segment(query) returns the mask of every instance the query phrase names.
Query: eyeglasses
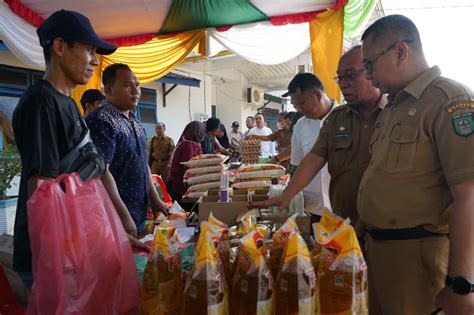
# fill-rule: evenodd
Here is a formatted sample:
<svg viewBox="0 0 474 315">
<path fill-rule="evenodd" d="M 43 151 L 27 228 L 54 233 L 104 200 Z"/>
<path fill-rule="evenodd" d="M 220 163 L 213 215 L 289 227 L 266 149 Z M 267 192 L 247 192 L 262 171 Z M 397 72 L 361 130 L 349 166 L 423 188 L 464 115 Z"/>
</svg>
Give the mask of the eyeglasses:
<svg viewBox="0 0 474 315">
<path fill-rule="evenodd" d="M 372 59 L 367 59 L 363 60 L 365 70 L 369 73 L 372 73 L 374 65 L 379 58 L 392 49 L 400 42 L 409 43 L 413 42 L 413 40 L 407 39 L 403 40 L 401 40 L 397 41 L 390 45 L 379 53 L 375 55 Z"/>
<path fill-rule="evenodd" d="M 338 84 L 342 81 L 345 80 L 348 82 L 353 82 L 356 80 L 360 73 L 364 72 L 365 70 L 365 68 L 362 69 L 353 71 L 351 71 L 337 76 L 333 78 Z"/>
</svg>

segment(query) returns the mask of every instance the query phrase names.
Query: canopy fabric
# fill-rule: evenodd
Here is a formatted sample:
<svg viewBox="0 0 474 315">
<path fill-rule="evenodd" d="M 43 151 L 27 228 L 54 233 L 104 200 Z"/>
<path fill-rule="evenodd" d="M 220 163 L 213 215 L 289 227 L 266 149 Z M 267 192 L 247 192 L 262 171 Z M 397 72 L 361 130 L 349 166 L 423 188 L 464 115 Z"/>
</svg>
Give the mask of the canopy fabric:
<svg viewBox="0 0 474 315">
<path fill-rule="evenodd" d="M 298 56 L 308 48 L 310 43 L 308 23 L 296 24 L 290 24 L 279 26 L 274 26 L 268 21 L 259 22 L 234 26 L 225 32 L 220 32 L 213 28 L 209 28 L 208 33 L 210 38 L 215 40 L 223 46 L 251 62 L 268 65 L 284 63 Z M 218 52 L 212 50 L 213 46 L 211 46 L 210 54 L 214 54 Z"/>
<path fill-rule="evenodd" d="M 103 70 L 109 65 L 116 63 L 127 63 L 137 76 L 142 85 L 152 82 L 168 73 L 183 61 L 194 48 L 198 44 L 205 39 L 205 30 L 204 30 L 190 31 L 172 35 L 163 35 L 155 37 L 154 39 L 144 44 L 132 47 L 121 47 L 112 55 L 103 56 L 102 65 Z"/>
<path fill-rule="evenodd" d="M 344 14 L 343 10 L 330 10 L 320 14 L 310 24 L 311 47 L 313 66 L 315 73 L 323 83 L 327 94 L 330 98 L 336 99 L 339 103 L 341 100 L 341 95 L 338 84 L 333 79 L 336 73 L 338 63 L 343 51 L 343 28 Z"/>
<path fill-rule="evenodd" d="M 37 36 L 35 27 L 12 12 L 7 4 L 3 0 L 0 4 L 0 37 L 16 57 L 33 68 L 44 69 L 45 67 L 43 52 Z"/>
<path fill-rule="evenodd" d="M 168 14 L 165 22 L 159 33 L 163 34 L 177 32 L 196 29 L 200 29 L 208 27 L 234 25 L 265 20 L 268 18 L 250 2 L 246 0 L 203 0 L 199 1 L 191 0 L 174 0 Z M 183 18 L 184 11 L 186 14 L 186 18 Z"/>
<path fill-rule="evenodd" d="M 347 37 L 353 38 L 359 35 L 366 25 L 370 18 L 374 10 L 378 0 L 350 0 L 344 8 L 344 32 Z"/>
</svg>

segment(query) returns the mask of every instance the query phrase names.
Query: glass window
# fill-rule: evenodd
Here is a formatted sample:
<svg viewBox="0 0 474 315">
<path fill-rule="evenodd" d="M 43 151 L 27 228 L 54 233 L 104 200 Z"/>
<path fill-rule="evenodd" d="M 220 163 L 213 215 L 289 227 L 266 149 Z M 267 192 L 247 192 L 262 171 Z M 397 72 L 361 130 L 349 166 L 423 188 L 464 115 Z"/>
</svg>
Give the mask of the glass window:
<svg viewBox="0 0 474 315">
<path fill-rule="evenodd" d="M 156 104 L 156 91 L 152 89 L 148 89 L 142 88 L 141 91 L 141 95 L 140 102 L 146 103 L 149 104 Z"/>
<path fill-rule="evenodd" d="M 14 68 L 10 67 L 0 67 L 0 84 L 5 85 L 23 86 L 25 89 L 29 82 L 28 81 L 28 71 L 18 70 Z"/>
<path fill-rule="evenodd" d="M 155 124 L 156 122 L 155 110 L 151 108 L 140 107 L 139 109 L 140 115 L 140 119 L 142 123 L 150 123 Z"/>
</svg>

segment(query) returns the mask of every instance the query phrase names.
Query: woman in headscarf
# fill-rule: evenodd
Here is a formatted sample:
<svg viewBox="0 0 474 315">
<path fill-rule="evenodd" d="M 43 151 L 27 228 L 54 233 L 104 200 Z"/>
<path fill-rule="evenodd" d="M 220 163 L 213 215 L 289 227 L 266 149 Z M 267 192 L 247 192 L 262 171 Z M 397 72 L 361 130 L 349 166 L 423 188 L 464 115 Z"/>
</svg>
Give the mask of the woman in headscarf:
<svg viewBox="0 0 474 315">
<path fill-rule="evenodd" d="M 217 138 L 220 144 L 223 148 L 228 149 L 230 148 L 230 144 L 229 139 L 227 135 L 226 129 L 224 125 L 224 124 L 221 123 L 219 129 L 217 136 Z"/>
<path fill-rule="evenodd" d="M 193 157 L 202 154 L 202 150 L 201 143 L 206 133 L 204 124 L 198 121 L 191 121 L 185 128 L 180 138 L 171 158 L 171 166 L 169 179 L 167 184 L 167 188 L 173 200 L 177 200 L 179 202 L 186 191 L 188 186 L 183 183 L 183 178 L 187 167 L 180 163 L 189 161 Z"/>
</svg>

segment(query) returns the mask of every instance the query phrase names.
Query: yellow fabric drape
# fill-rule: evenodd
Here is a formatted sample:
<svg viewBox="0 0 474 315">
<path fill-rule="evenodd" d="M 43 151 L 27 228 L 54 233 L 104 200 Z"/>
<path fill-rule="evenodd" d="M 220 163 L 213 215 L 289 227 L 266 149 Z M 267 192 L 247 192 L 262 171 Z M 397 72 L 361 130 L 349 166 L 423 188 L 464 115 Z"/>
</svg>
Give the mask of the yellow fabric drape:
<svg viewBox="0 0 474 315">
<path fill-rule="evenodd" d="M 341 93 L 338 85 L 333 79 L 336 75 L 338 62 L 343 53 L 343 35 L 344 13 L 343 9 L 331 10 L 318 14 L 310 23 L 310 30 L 311 46 L 312 60 L 315 73 L 322 82 L 329 97 L 335 99 L 340 103 L 341 101 Z"/>
<path fill-rule="evenodd" d="M 102 63 L 102 71 L 108 66 L 115 63 L 127 63 L 136 75 L 142 85 L 152 82 L 162 77 L 171 71 L 182 62 L 198 43 L 201 43 L 205 37 L 205 30 L 190 31 L 176 34 L 158 36 L 146 43 L 141 45 L 129 47 L 121 47 L 112 55 L 103 56 Z"/>
<path fill-rule="evenodd" d="M 71 96 L 74 100 L 79 109 L 80 113 L 83 114 L 83 109 L 80 102 L 82 95 L 86 90 L 91 89 L 96 89 L 101 90 L 102 82 L 102 58 L 104 58 L 100 55 L 97 55 L 99 63 L 99 65 L 95 68 L 93 76 L 90 79 L 87 84 L 83 85 L 77 85 L 75 89 L 72 91 Z"/>
</svg>

